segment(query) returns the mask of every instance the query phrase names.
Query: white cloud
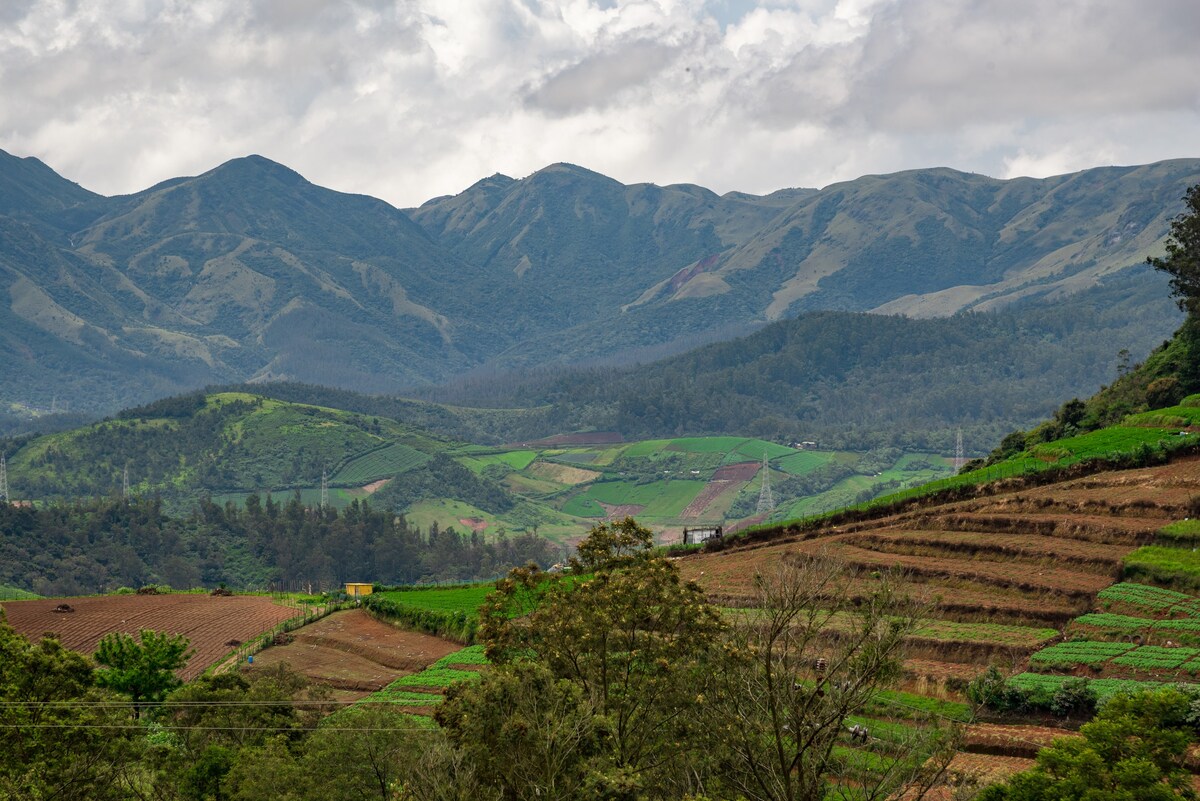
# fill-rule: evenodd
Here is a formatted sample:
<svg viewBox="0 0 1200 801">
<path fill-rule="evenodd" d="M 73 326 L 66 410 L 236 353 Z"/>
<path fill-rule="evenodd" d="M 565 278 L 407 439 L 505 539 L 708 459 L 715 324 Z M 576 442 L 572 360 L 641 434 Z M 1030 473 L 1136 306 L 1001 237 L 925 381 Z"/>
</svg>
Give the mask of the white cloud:
<svg viewBox="0 0 1200 801">
<path fill-rule="evenodd" d="M 1200 91 L 1193 77 L 1200 73 L 1200 7 L 1190 0 L 1137 4 L 1090 0 L 1008 0 L 1003 3 L 957 0 L 340 0 L 28 0 L 0 4 L 0 148 L 38 158 L 97 192 L 123 193 L 253 152 L 277 159 L 324 186 L 376 195 L 403 206 L 457 190 L 497 170 L 519 177 L 555 161 L 572 161 L 625 181 L 696 182 L 715 188 L 765 192 L 784 186 L 821 185 L 865 174 L 941 164 L 995 175 L 1046 174 L 1104 163 L 1133 163 L 1200 154 Z"/>
</svg>

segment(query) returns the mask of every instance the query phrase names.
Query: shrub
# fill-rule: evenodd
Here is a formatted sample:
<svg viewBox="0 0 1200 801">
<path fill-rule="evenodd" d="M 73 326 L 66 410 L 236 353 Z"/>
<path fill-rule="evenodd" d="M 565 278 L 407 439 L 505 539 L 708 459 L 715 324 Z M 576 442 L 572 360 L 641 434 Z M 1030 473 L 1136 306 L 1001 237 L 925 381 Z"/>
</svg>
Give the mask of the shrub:
<svg viewBox="0 0 1200 801">
<path fill-rule="evenodd" d="M 1091 716 L 1095 712 L 1098 698 L 1096 692 L 1092 689 L 1090 680 L 1086 678 L 1069 678 L 1063 682 L 1054 693 L 1050 701 L 1049 708 L 1052 713 L 1061 717 L 1067 717 L 1077 714 L 1083 716 Z"/>
</svg>

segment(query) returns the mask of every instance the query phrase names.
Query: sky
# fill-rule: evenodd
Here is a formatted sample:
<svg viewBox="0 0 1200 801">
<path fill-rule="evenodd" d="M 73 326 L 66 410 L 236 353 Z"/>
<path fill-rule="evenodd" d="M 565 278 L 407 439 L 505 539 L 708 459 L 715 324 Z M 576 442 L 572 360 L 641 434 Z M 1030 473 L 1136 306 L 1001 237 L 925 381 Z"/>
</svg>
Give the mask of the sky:
<svg viewBox="0 0 1200 801">
<path fill-rule="evenodd" d="M 626 182 L 697 183 L 718 191 L 768 192 L 785 187 L 818 187 L 868 174 L 942 165 L 1002 178 L 1052 175 L 1105 164 L 1136 164 L 1200 154 L 1200 2 L 1189 0 L 378 0 L 0 0 L 0 150 L 40 158 L 61 174 L 105 195 L 135 192 L 167 178 L 202 173 L 231 158 L 257 153 L 290 166 L 315 183 L 343 191 L 374 195 L 402 207 L 458 191 L 495 172 L 520 178 L 554 162 L 572 162 Z"/>
</svg>

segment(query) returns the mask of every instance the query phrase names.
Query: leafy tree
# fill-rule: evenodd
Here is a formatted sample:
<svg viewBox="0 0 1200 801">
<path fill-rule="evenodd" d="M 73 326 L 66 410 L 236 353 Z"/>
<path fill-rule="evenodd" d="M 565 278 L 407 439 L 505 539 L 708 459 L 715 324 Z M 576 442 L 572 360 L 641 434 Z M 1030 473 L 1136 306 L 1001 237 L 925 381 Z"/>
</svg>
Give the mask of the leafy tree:
<svg viewBox="0 0 1200 801">
<path fill-rule="evenodd" d="M 1062 738 L 1038 752 L 1036 767 L 1009 779 L 1008 783 L 987 788 L 979 795 L 979 801 L 1067 801 L 1074 798 L 1092 801 L 1159 801 L 1196 798 L 1185 762 L 1194 733 L 1188 721 L 1190 698 L 1175 688 L 1167 688 L 1113 697 L 1091 722 L 1080 727 L 1081 738 Z"/>
<path fill-rule="evenodd" d="M 1179 215 L 1171 222 L 1170 231 L 1166 244 L 1166 255 L 1162 257 L 1149 257 L 1148 263 L 1171 276 L 1171 287 L 1181 309 L 1193 315 L 1200 311 L 1200 183 L 1187 189 L 1184 199 L 1187 211 Z"/>
<path fill-rule="evenodd" d="M 597 526 L 580 546 L 581 564 L 596 569 L 590 577 L 553 578 L 532 570 L 514 571 L 482 609 L 481 634 L 497 671 L 516 670 L 521 662 L 539 663 L 553 679 L 573 684 L 598 719 L 594 726 L 608 730 L 592 792 L 603 794 L 643 792 L 668 797 L 684 796 L 702 727 L 700 711 L 713 667 L 723 647 L 724 625 L 697 585 L 683 581 L 672 562 L 649 554 L 650 533 L 629 519 L 618 524 Z M 543 703 L 570 703 L 568 691 L 555 684 Z M 487 714 L 475 705 L 468 714 Z M 465 703 L 452 708 L 463 712 Z"/>
<path fill-rule="evenodd" d="M 135 704 L 135 716 L 140 714 L 140 701 L 161 701 L 166 693 L 182 683 L 175 671 L 183 667 L 192 653 L 188 651 L 189 640 L 184 635 L 171 635 L 150 630 L 139 630 L 137 641 L 131 636 L 117 631 L 102 638 L 94 657 L 95 661 L 104 667 L 96 671 L 96 684 L 129 696 Z"/>
<path fill-rule="evenodd" d="M 595 715 L 581 687 L 567 679 L 557 679 L 547 667 L 537 662 L 520 662 L 487 672 L 477 684 L 464 683 L 451 687 L 434 717 L 447 732 L 451 742 L 464 753 L 485 783 L 498 788 L 504 801 L 579 799 L 593 758 L 602 753 L 607 735 L 606 720 Z"/>
<path fill-rule="evenodd" d="M 0 740 L 0 798 L 61 799 L 65 801 L 102 801 L 126 797 L 130 772 L 138 757 L 138 745 L 119 701 L 94 686 L 93 669 L 84 656 L 65 650 L 56 638 L 48 637 L 34 644 L 8 626 L 0 610 L 0 726 L 5 731 Z"/>
</svg>

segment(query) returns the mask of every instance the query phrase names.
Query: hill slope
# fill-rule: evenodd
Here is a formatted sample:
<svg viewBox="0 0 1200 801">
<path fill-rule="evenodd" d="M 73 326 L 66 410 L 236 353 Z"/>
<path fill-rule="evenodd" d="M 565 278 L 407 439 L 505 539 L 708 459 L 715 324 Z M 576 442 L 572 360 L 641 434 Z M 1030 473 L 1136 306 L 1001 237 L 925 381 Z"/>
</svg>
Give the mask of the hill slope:
<svg viewBox="0 0 1200 801">
<path fill-rule="evenodd" d="M 23 412 L 47 409 L 56 397 L 78 409 L 108 410 L 213 381 L 289 379 L 376 391 L 435 382 L 474 367 L 626 360 L 634 354 L 673 352 L 808 310 L 879 310 L 925 316 L 990 307 L 1033 296 L 1055 301 L 1140 261 L 1158 246 L 1183 187 L 1200 179 L 1200 162 L 1183 160 L 1133 168 L 1107 168 L 1042 180 L 1000 181 L 941 169 L 864 178 L 820 190 L 786 190 L 763 197 L 715 194 L 696 186 L 626 185 L 571 165 L 554 165 L 520 181 L 494 175 L 462 193 L 404 212 L 375 199 L 326 190 L 261 157 L 239 158 L 197 177 L 174 179 L 127 197 L 101 198 L 56 175 L 42 163 L 0 153 L 0 336 L 15 358 L 0 401 Z"/>
</svg>

